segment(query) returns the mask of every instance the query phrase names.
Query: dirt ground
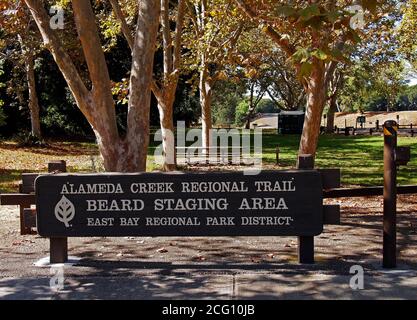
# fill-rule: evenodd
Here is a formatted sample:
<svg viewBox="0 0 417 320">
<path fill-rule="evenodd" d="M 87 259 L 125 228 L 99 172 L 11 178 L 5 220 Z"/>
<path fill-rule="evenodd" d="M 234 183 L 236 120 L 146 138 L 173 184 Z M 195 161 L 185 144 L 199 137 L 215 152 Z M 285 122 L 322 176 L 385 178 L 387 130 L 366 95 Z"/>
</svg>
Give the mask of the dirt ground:
<svg viewBox="0 0 417 320">
<path fill-rule="evenodd" d="M 350 266 L 359 264 L 370 272 L 381 270 L 382 248 L 382 197 L 369 197 L 363 198 L 332 200 L 326 203 L 341 204 L 342 224 L 337 226 L 325 226 L 324 232 L 315 239 L 316 247 L 315 251 L 316 265 L 301 265 L 297 263 L 297 239 L 293 237 L 260 237 L 172 238 L 162 237 L 86 238 L 69 238 L 69 255 L 83 258 L 78 267 L 67 268 L 66 276 L 73 279 L 86 276 L 113 277 L 124 279 L 145 273 L 169 276 L 182 269 L 182 276 L 193 272 L 202 275 L 207 273 L 214 274 L 218 277 L 225 274 L 238 275 L 248 273 L 281 275 L 290 273 L 295 277 L 305 273 L 315 273 L 321 275 L 349 275 Z M 0 212 L 0 282 L 5 279 L 48 277 L 50 269 L 35 267 L 34 262 L 48 255 L 48 240 L 35 235 L 23 236 L 19 235 L 19 226 L 18 211 L 16 207 L 2 206 Z M 417 273 L 417 196 L 398 196 L 398 265 Z M 411 287 L 417 294 L 417 288 Z"/>
<path fill-rule="evenodd" d="M 133 261 L 146 268 L 146 264 L 198 264 L 205 265 L 252 264 L 255 269 L 257 264 L 284 263 L 297 263 L 297 239 L 293 237 L 228 237 L 204 238 L 136 237 L 106 238 L 69 238 L 69 254 L 102 263 L 109 263 L 119 261 Z M 317 268 L 344 270 L 344 262 L 366 263 L 381 260 L 382 242 L 382 197 L 361 198 L 326 201 L 330 204 L 341 204 L 342 223 L 338 226 L 325 226 L 325 230 L 320 236 L 315 238 Z M 19 232 L 19 222 L 17 206 L 2 206 L 0 213 L 0 273 L 1 277 L 14 276 L 23 276 L 37 271 L 31 266 L 34 261 L 48 255 L 48 240 L 35 235 L 21 236 Z M 399 262 L 417 269 L 417 196 L 398 196 L 398 254 Z"/>
</svg>

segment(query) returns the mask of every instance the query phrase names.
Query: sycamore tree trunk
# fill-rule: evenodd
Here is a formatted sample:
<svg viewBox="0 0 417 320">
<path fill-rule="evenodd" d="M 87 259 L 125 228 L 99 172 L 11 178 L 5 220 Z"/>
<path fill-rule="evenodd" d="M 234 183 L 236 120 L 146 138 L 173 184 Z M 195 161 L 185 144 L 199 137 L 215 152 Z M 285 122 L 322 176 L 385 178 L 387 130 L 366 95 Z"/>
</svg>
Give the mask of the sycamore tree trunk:
<svg viewBox="0 0 417 320">
<path fill-rule="evenodd" d="M 103 158 L 106 171 L 131 172 L 145 171 L 149 138 L 149 119 L 154 56 L 159 22 L 160 5 L 158 1 L 148 0 L 140 0 L 136 33 L 132 54 L 132 62 L 128 111 L 127 132 L 125 137 L 120 137 L 118 130 L 109 74 L 96 23 L 96 18 L 89 0 L 72 0 L 72 6 L 78 35 L 87 65 L 92 86 L 89 91 L 86 86 L 69 54 L 67 53 L 55 31 L 50 28 L 49 22 L 50 18 L 43 5 L 43 1 L 35 0 L 24 0 L 28 7 L 40 31 L 46 48 L 48 48 L 62 73 L 79 108 L 90 124 L 95 134 L 100 153 Z"/>
<path fill-rule="evenodd" d="M 315 156 L 317 147 L 322 115 L 326 101 L 326 89 L 325 72 L 324 68 L 321 64 L 317 63 L 311 74 L 306 81 L 305 87 L 307 98 L 307 105 L 304 124 L 299 149 L 299 155 L 308 154 Z"/>
<path fill-rule="evenodd" d="M 34 58 L 32 54 L 28 53 L 26 56 L 26 71 L 28 88 L 29 100 L 29 104 L 28 102 L 30 112 L 31 122 L 31 131 L 32 135 L 38 138 L 41 138 L 40 115 L 40 110 L 38 98 L 36 88 L 35 74 L 34 67 Z"/>
<path fill-rule="evenodd" d="M 153 81 L 153 67 L 157 36 L 159 24 L 160 6 L 159 1 L 145 0 L 138 0 L 139 4 L 139 9 L 134 46 L 132 54 L 132 65 L 130 81 L 130 92 L 128 110 L 128 128 L 126 140 L 128 147 L 128 171 L 146 171 L 146 164 L 149 141 L 149 132 L 151 96 L 151 85 Z"/>
<path fill-rule="evenodd" d="M 170 105 L 163 105 L 159 103 L 158 106 L 161 128 L 162 139 L 163 153 L 163 171 L 172 171 L 176 170 L 176 161 L 175 138 L 175 131 L 173 117 L 173 100 L 171 101 L 167 101 Z"/>
<path fill-rule="evenodd" d="M 212 133 L 211 135 L 212 127 L 212 112 L 211 108 L 212 98 L 212 86 L 208 78 L 207 72 L 204 67 L 200 74 L 200 80 L 199 85 L 200 101 L 202 117 L 202 145 L 204 151 L 205 149 L 208 155 L 209 149 L 212 145 Z"/>
<path fill-rule="evenodd" d="M 329 133 L 333 133 L 334 131 L 334 126 L 335 114 L 337 110 L 337 95 L 335 94 L 333 94 L 330 98 L 329 104 L 329 108 L 327 114 L 327 123 L 326 132 Z"/>
<path fill-rule="evenodd" d="M 181 53 L 182 31 L 185 13 L 185 0 L 178 0 L 177 15 L 175 23 L 176 27 L 174 37 L 171 36 L 171 27 L 169 11 L 169 0 L 161 0 L 161 21 L 163 45 L 163 63 L 164 69 L 163 76 L 159 85 L 155 80 L 152 84 L 152 89 L 155 96 L 158 101 L 158 111 L 159 111 L 163 153 L 163 171 L 172 171 L 176 170 L 176 154 L 175 143 L 174 120 L 173 121 L 175 95 L 178 84 L 181 61 Z"/>
</svg>

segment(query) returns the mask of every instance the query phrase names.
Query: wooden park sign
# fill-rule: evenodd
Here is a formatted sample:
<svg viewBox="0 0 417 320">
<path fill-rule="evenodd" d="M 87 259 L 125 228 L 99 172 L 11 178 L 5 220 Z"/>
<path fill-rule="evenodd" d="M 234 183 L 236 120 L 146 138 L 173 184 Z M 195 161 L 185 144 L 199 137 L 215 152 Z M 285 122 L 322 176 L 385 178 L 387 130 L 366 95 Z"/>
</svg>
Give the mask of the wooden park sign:
<svg viewBox="0 0 417 320">
<path fill-rule="evenodd" d="M 41 175 L 36 181 L 37 230 L 41 236 L 52 238 L 96 236 L 316 236 L 323 232 L 323 194 L 322 175 L 316 170 L 295 170 L 293 171 L 263 171 L 256 175 L 245 175 L 239 172 L 221 173 L 164 173 L 75 175 L 71 174 Z"/>
</svg>

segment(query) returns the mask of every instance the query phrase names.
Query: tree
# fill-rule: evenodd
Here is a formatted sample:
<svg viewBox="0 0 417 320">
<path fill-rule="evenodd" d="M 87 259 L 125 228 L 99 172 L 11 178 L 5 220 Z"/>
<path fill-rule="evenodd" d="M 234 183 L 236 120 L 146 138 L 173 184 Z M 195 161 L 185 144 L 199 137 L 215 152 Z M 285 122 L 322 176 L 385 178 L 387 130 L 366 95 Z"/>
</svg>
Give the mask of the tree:
<svg viewBox="0 0 417 320">
<path fill-rule="evenodd" d="M 362 61 L 351 66 L 344 71 L 344 86 L 341 88 L 339 97 L 342 105 L 346 111 L 358 111 L 362 112 L 367 110 L 374 111 L 393 111 L 397 109 L 396 105 L 399 98 L 406 90 L 406 84 L 405 75 L 403 71 L 403 64 L 399 61 L 381 61 L 378 63 L 371 63 L 368 61 Z"/>
<path fill-rule="evenodd" d="M 44 7 L 43 1 L 35 0 L 24 0 L 28 7 L 40 31 L 45 45 L 51 53 L 65 78 L 78 107 L 91 125 L 96 137 L 100 152 L 104 160 L 104 166 L 107 171 L 133 172 L 146 170 L 147 151 L 149 142 L 149 116 L 154 55 L 159 22 L 160 6 L 159 2 L 148 0 L 140 0 L 134 45 L 132 52 L 132 63 L 130 79 L 127 124 L 127 131 L 125 137 L 119 134 L 109 74 L 104 55 L 96 22 L 96 18 L 90 1 L 82 0 L 72 0 L 72 7 L 77 31 L 87 66 L 92 88 L 88 89 L 74 63 L 62 44 L 56 30 L 52 30 L 49 23 L 50 19 Z"/>
<path fill-rule="evenodd" d="M 254 79 L 250 79 L 249 82 L 249 91 L 248 104 L 247 113 L 245 117 L 244 123 L 244 127 L 245 129 L 249 129 L 250 127 L 250 123 L 252 119 L 254 113 L 259 104 L 262 100 L 266 92 L 267 91 L 266 86 L 260 85 L 262 86 L 257 86 L 258 82 L 256 78 Z"/>
<path fill-rule="evenodd" d="M 171 26 L 169 16 L 169 0 L 161 0 L 161 18 L 163 45 L 163 74 L 160 80 L 152 82 L 152 90 L 158 101 L 158 107 L 160 118 L 163 146 L 163 151 L 164 161 L 163 168 L 167 171 L 171 171 L 176 169 L 176 159 L 173 116 L 174 112 L 173 107 L 180 74 L 181 60 L 182 28 L 183 28 L 185 9 L 185 0 L 178 0 L 177 13 L 175 23 L 175 33 L 173 41 L 171 34 Z"/>
<path fill-rule="evenodd" d="M 264 33 L 270 37 L 292 62 L 298 77 L 305 90 L 307 98 L 306 115 L 298 154 L 316 154 L 322 114 L 326 103 L 329 84 L 338 63 L 346 60 L 345 50 L 359 42 L 361 38 L 358 30 L 354 30 L 351 25 L 352 14 L 347 11 L 347 6 L 353 3 L 349 1 L 308 1 L 294 1 L 289 4 L 285 1 L 271 0 L 262 2 L 251 0 L 234 0 L 250 20 L 259 24 Z M 385 12 L 389 4 L 384 4 L 383 9 L 377 8 L 376 1 L 360 1 L 362 7 L 376 13 Z"/>
<path fill-rule="evenodd" d="M 163 155 L 163 169 L 166 171 L 171 171 L 176 169 L 175 143 L 174 132 L 174 124 L 173 120 L 175 96 L 180 75 L 181 59 L 182 30 L 184 22 L 185 10 L 185 0 L 178 0 L 176 19 L 175 17 L 175 31 L 173 37 L 171 33 L 170 4 L 169 0 L 161 0 L 161 14 L 160 18 L 161 24 L 163 60 L 163 70 L 160 76 L 155 75 L 151 87 L 154 94 L 158 102 L 158 108 L 162 135 Z M 121 9 L 117 0 L 110 0 L 113 10 L 114 15 L 120 23 L 122 32 L 128 43 L 131 49 L 133 45 L 133 39 L 131 35 L 130 29 L 126 21 L 125 15 Z"/>
<path fill-rule="evenodd" d="M 329 86 L 328 101 L 329 105 L 327 113 L 327 117 L 326 132 L 329 133 L 334 133 L 334 127 L 335 113 L 337 112 L 338 106 L 337 102 L 338 96 L 340 90 L 343 85 L 343 68 L 337 68 L 334 73 L 330 81 Z"/>
<path fill-rule="evenodd" d="M 398 29 L 398 33 L 400 41 L 400 51 L 404 54 L 406 58 L 410 63 L 413 68 L 414 73 L 417 73 L 417 39 L 415 33 L 417 29 L 417 0 L 408 0 L 406 4 L 402 7 L 403 18 L 400 25 Z"/>
<path fill-rule="evenodd" d="M 185 44 L 188 50 L 187 60 L 188 64 L 191 69 L 197 69 L 199 73 L 198 85 L 200 98 L 202 129 L 202 140 L 203 148 L 208 148 L 211 144 L 211 138 L 210 131 L 212 128 L 212 101 L 213 87 L 218 80 L 225 80 L 224 68 L 226 63 L 232 56 L 238 40 L 245 26 L 239 18 L 239 13 L 231 0 L 186 0 L 187 6 L 190 16 L 191 24 L 190 28 L 186 29 Z"/>
<path fill-rule="evenodd" d="M 23 90 L 27 89 L 28 93 L 28 107 L 30 112 L 31 124 L 31 134 L 39 139 L 41 137 L 40 114 L 40 109 L 38 96 L 36 88 L 35 60 L 41 50 L 41 41 L 39 33 L 34 25 L 27 8 L 14 1 L 6 0 L 0 2 L 0 16 L 3 16 L 0 26 L 4 33 L 3 42 L 2 46 L 9 49 L 8 58 L 12 60 L 17 68 L 25 70 L 26 78 L 26 83 L 21 83 L 21 79 L 14 78 L 9 81 L 16 80 L 12 86 L 17 90 Z"/>
<path fill-rule="evenodd" d="M 234 124 L 235 120 L 235 112 L 238 104 L 243 98 L 246 91 L 246 87 L 244 81 L 238 78 L 232 78 L 229 80 L 221 80 L 217 81 L 213 89 L 212 110 L 213 116 L 213 120 L 216 125 L 230 125 Z"/>
<path fill-rule="evenodd" d="M 268 94 L 270 98 L 281 110 L 298 110 L 305 102 L 305 96 L 304 89 L 299 82 L 296 76 L 296 72 L 283 51 L 278 47 L 274 43 L 269 37 L 264 37 L 262 31 L 257 28 L 252 28 L 244 33 L 239 39 L 238 48 L 238 52 L 242 57 L 239 66 L 245 68 L 249 92 L 253 81 L 260 94 Z"/>
<path fill-rule="evenodd" d="M 249 110 L 249 104 L 247 100 L 248 99 L 245 99 L 241 101 L 236 108 L 235 121 L 235 125 L 237 126 L 241 126 L 245 124 L 246 120 Z"/>
</svg>

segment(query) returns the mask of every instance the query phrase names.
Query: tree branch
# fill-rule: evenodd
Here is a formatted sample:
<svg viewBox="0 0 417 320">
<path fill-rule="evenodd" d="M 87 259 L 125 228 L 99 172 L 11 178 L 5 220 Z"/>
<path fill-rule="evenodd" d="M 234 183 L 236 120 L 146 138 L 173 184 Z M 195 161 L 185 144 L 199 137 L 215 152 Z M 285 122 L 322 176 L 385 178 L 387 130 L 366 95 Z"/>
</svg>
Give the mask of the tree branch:
<svg viewBox="0 0 417 320">
<path fill-rule="evenodd" d="M 185 12 L 185 0 L 179 0 L 178 5 L 178 9 L 176 21 L 176 29 L 174 47 L 173 66 L 173 70 L 174 72 L 179 69 L 180 65 L 181 57 L 181 52 L 182 34 Z"/>
<path fill-rule="evenodd" d="M 154 79 L 151 84 L 151 89 L 155 97 L 158 101 L 163 101 L 164 99 L 164 95 L 162 90 L 156 82 Z"/>
<path fill-rule="evenodd" d="M 197 16 L 195 10 L 195 9 L 189 0 L 184 0 L 188 9 L 189 15 L 193 24 L 195 33 L 198 38 L 200 34 L 199 24 L 198 26 Z"/>
<path fill-rule="evenodd" d="M 169 0 L 161 0 L 161 23 L 162 27 L 163 45 L 163 49 L 164 55 L 163 53 L 164 75 L 164 81 L 167 81 L 170 74 L 173 71 L 172 68 L 173 55 L 172 50 L 172 44 L 170 24 L 169 17 Z"/>
<path fill-rule="evenodd" d="M 80 109 L 89 121 L 91 121 L 90 106 L 85 99 L 90 97 L 90 93 L 86 87 L 74 64 L 68 54 L 64 49 L 59 39 L 55 33 L 50 27 L 49 22 L 50 18 L 45 10 L 43 6 L 43 1 L 35 0 L 24 0 L 31 13 L 37 25 L 43 39 L 44 45 L 50 51 L 63 75 Z"/>
<path fill-rule="evenodd" d="M 295 50 L 290 44 L 288 40 L 282 36 L 269 24 L 265 21 L 261 20 L 256 13 L 252 10 L 250 6 L 246 4 L 244 0 L 235 0 L 238 6 L 252 21 L 257 22 L 261 22 L 265 24 L 265 26 L 262 31 L 266 34 L 277 44 L 290 56 L 294 54 Z"/>
<path fill-rule="evenodd" d="M 101 43 L 95 20 L 96 19 L 90 1 L 80 0 L 73 0 L 72 4 L 76 26 L 77 30 L 89 71 L 91 81 L 93 85 L 91 90 L 95 100 L 94 103 L 97 105 L 109 106 L 114 104 L 111 89 L 110 78 L 107 65 Z"/>
<path fill-rule="evenodd" d="M 124 14 L 119 5 L 118 0 L 109 0 L 116 18 L 118 19 L 121 24 L 121 29 L 124 36 L 131 50 L 133 49 L 134 41 L 134 39 L 132 35 L 129 27 L 126 21 L 125 15 Z"/>
</svg>

